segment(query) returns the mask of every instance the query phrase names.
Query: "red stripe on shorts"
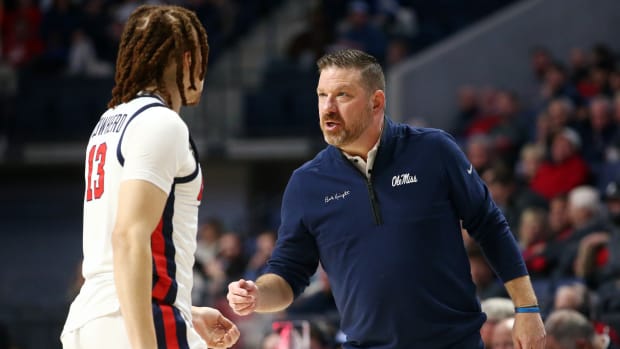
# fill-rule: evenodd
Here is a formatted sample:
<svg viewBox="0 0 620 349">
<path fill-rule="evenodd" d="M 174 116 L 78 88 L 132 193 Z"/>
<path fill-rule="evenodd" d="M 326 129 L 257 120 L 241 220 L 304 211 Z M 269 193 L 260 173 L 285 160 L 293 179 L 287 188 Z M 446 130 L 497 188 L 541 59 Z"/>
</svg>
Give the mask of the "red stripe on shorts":
<svg viewBox="0 0 620 349">
<path fill-rule="evenodd" d="M 163 320 L 165 337 L 166 343 L 166 349 L 179 349 L 179 344 L 177 336 L 176 322 L 172 307 L 171 306 L 161 305 L 162 316 Z"/>
</svg>

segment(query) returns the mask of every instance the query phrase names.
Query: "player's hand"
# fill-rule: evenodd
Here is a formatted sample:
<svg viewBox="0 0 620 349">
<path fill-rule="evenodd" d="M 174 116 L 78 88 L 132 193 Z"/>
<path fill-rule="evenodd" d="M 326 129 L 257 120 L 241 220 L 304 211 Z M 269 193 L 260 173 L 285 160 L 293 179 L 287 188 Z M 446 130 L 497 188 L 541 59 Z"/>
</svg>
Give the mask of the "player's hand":
<svg viewBox="0 0 620 349">
<path fill-rule="evenodd" d="M 249 315 L 257 308 L 258 300 L 258 289 L 255 283 L 252 281 L 241 279 L 240 280 L 229 284 L 227 298 L 230 306 L 235 313 L 239 315 Z"/>
<path fill-rule="evenodd" d="M 240 335 L 238 328 L 228 319 L 221 314 L 218 310 L 208 307 L 192 307 L 192 320 L 194 327 L 199 335 L 204 339 L 209 348 L 222 349 L 231 347 L 236 343 Z"/>
<path fill-rule="evenodd" d="M 545 341 L 546 335 L 544 325 L 541 317 L 539 313 L 519 313 L 515 315 L 515 321 L 512 335 L 515 349 L 545 349 Z"/>
</svg>

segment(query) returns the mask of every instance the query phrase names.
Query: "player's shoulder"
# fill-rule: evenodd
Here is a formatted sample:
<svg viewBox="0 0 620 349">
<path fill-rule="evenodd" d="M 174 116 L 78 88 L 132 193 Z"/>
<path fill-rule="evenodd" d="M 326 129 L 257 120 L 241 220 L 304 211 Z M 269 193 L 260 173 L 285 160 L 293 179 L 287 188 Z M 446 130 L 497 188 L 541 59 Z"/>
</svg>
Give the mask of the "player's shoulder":
<svg viewBox="0 0 620 349">
<path fill-rule="evenodd" d="M 164 105 L 154 105 L 145 110 L 133 120 L 131 122 L 130 127 L 138 128 L 144 132 L 155 135 L 176 134 L 184 137 L 189 133 L 187 125 L 177 113 Z"/>
</svg>

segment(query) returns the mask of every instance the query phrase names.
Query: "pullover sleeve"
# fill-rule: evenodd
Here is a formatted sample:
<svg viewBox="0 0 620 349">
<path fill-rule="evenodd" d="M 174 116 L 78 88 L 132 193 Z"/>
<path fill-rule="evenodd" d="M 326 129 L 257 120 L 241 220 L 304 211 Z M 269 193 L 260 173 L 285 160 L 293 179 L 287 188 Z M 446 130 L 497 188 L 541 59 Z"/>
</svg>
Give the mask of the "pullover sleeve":
<svg viewBox="0 0 620 349">
<path fill-rule="evenodd" d="M 289 181 L 284 193 L 281 209 L 281 222 L 278 232 L 276 246 L 267 265 L 266 273 L 274 273 L 284 278 L 292 288 L 295 297 L 299 296 L 308 285 L 310 278 L 315 272 L 318 266 L 319 258 L 318 250 L 314 238 L 309 232 L 303 220 L 303 195 L 299 189 L 299 174 L 295 172 Z"/>
<path fill-rule="evenodd" d="M 439 138 L 439 147 L 440 157 L 449 188 L 450 199 L 457 213 L 462 221 L 463 226 L 480 246 L 485 255 L 495 272 L 504 283 L 513 279 L 527 274 L 527 270 L 518 246 L 504 216 L 493 201 L 487 188 L 469 161 L 451 136 L 441 131 Z"/>
</svg>

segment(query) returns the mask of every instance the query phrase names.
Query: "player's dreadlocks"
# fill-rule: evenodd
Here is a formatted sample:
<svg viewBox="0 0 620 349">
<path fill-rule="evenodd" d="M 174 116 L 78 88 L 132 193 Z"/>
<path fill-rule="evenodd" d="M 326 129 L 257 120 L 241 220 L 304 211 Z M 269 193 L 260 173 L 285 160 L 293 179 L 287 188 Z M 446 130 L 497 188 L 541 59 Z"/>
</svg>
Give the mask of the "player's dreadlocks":
<svg viewBox="0 0 620 349">
<path fill-rule="evenodd" d="M 163 77 L 164 70 L 172 59 L 176 59 L 176 80 L 183 106 L 187 103 L 184 91 L 183 80 L 183 54 L 187 51 L 191 52 L 190 81 L 190 88 L 195 90 L 195 70 L 200 62 L 200 76 L 204 77 L 207 67 L 209 47 L 207 43 L 207 35 L 203 27 L 194 13 L 184 8 L 176 6 L 144 5 L 137 8 L 128 19 L 121 38 L 116 66 L 115 85 L 112 91 L 112 98 L 108 104 L 110 108 L 129 101 L 139 92 L 149 85 L 156 84 L 157 90 L 171 107 L 171 97 L 164 84 Z M 201 62 L 197 57 L 200 48 Z"/>
</svg>

